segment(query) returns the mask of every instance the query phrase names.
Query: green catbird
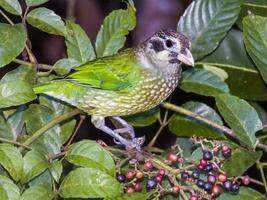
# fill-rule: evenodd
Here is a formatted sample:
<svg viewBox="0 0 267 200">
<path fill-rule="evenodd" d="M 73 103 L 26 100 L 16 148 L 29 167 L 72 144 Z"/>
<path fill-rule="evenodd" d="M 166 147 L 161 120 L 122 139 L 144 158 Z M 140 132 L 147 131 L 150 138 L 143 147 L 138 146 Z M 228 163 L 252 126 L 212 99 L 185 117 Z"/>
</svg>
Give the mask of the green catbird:
<svg viewBox="0 0 267 200">
<path fill-rule="evenodd" d="M 190 49 L 190 42 L 186 36 L 179 32 L 172 30 L 162 30 L 153 35 L 149 39 L 135 47 L 123 50 L 116 54 L 111 56 L 95 59 L 75 68 L 63 78 L 51 81 L 46 84 L 34 87 L 35 93 L 43 93 L 68 103 L 84 111 L 93 117 L 91 119 L 95 127 L 112 136 L 118 144 L 122 144 L 127 148 L 135 148 L 140 150 L 145 138 L 143 137 L 136 138 L 133 127 L 119 116 L 129 115 L 146 111 L 158 105 L 168 97 L 175 89 L 181 77 L 181 63 L 194 67 L 194 61 Z M 123 127 L 113 130 L 105 125 L 105 117 L 110 117 L 118 122 Z M 129 138 L 123 137 L 122 133 L 129 133 Z"/>
</svg>

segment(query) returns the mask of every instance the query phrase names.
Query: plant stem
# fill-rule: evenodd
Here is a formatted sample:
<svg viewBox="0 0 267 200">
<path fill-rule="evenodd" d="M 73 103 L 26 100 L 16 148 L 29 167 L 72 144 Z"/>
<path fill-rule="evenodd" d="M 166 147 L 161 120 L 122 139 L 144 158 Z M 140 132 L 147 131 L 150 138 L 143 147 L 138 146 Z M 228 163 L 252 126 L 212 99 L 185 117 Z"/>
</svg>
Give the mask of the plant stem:
<svg viewBox="0 0 267 200">
<path fill-rule="evenodd" d="M 35 66 L 34 65 L 34 63 L 28 62 L 23 60 L 17 59 L 13 59 L 12 61 L 19 64 L 25 65 L 31 67 Z M 39 69 L 48 70 L 52 70 L 53 66 L 45 64 L 39 64 L 38 62 L 38 67 Z"/>
<path fill-rule="evenodd" d="M 267 183 L 266 178 L 264 172 L 264 170 L 262 165 L 258 160 L 256 163 L 258 169 L 259 169 L 262 179 L 264 186 L 266 194 L 267 192 Z"/>
<path fill-rule="evenodd" d="M 76 0 L 68 0 L 67 3 L 66 17 L 67 19 L 75 21 L 75 8 Z"/>
<path fill-rule="evenodd" d="M 10 18 L 0 9 L 0 13 L 8 22 L 9 23 L 12 25 L 14 25 L 14 24 Z"/>
<path fill-rule="evenodd" d="M 82 113 L 82 111 L 78 109 L 75 109 L 71 111 L 63 114 L 54 118 L 54 119 L 49 122 L 44 126 L 38 130 L 29 138 L 22 144 L 25 146 L 27 146 L 31 144 L 37 139 L 42 136 L 45 132 L 57 124 L 59 124 L 61 122 L 65 121 L 65 120 L 70 118 L 74 116 Z"/>
<path fill-rule="evenodd" d="M 72 142 L 75 136 L 78 131 L 78 130 L 83 122 L 85 118 L 85 116 L 84 115 L 80 115 L 80 120 L 74 132 L 68 142 L 64 148 L 67 149 L 68 147 Z"/>
<path fill-rule="evenodd" d="M 220 130 L 222 131 L 228 136 L 232 138 L 238 140 L 236 141 L 240 141 L 235 135 L 232 129 L 229 128 L 225 126 L 221 125 L 218 124 L 212 121 L 197 114 L 183 108 L 170 103 L 165 102 L 160 105 L 165 108 L 181 114 L 184 115 L 185 115 L 198 120 L 199 121 L 203 122 L 208 125 L 215 128 Z M 267 145 L 261 144 L 263 143 L 259 143 L 258 142 L 257 147 L 267 152 Z"/>
<path fill-rule="evenodd" d="M 16 141 L 3 138 L 0 137 L 0 141 L 6 143 L 14 144 L 15 145 L 20 146 L 26 149 L 30 150 L 32 149 L 28 146 Z"/>
</svg>

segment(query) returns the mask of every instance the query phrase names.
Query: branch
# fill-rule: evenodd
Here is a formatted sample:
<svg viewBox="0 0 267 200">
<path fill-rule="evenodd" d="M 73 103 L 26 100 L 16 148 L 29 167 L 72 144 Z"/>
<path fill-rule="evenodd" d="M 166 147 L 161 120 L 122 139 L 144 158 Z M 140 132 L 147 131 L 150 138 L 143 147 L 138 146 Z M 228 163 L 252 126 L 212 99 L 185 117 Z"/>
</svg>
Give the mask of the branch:
<svg viewBox="0 0 267 200">
<path fill-rule="evenodd" d="M 25 146 L 27 146 L 31 144 L 37 139 L 43 135 L 46 131 L 55 126 L 55 125 L 60 123 L 74 116 L 82 113 L 82 111 L 78 109 L 75 109 L 71 111 L 63 114 L 54 118 L 54 119 L 49 122 L 44 126 L 38 130 L 29 138 L 22 144 Z"/>
<path fill-rule="evenodd" d="M 36 64 L 33 63 L 18 59 L 13 59 L 12 61 L 15 63 L 28 66 L 31 67 L 32 67 Z M 53 66 L 51 65 L 43 64 L 39 64 L 38 62 L 37 66 L 38 64 L 38 69 L 49 70 L 49 71 L 52 70 Z"/>
<path fill-rule="evenodd" d="M 170 103 L 165 102 L 160 105 L 165 108 L 181 114 L 184 115 L 185 115 L 198 120 L 199 121 L 203 122 L 208 125 L 215 128 L 220 130 L 222 131 L 228 136 L 238 141 L 240 141 L 236 136 L 233 131 L 233 130 L 225 126 L 221 125 L 218 124 L 212 121 L 197 114 L 183 108 Z M 256 145 L 258 146 L 257 147 L 267 152 L 267 145 L 265 145 L 261 143 L 260 143 Z"/>
<path fill-rule="evenodd" d="M 32 149 L 28 146 L 16 141 L 7 139 L 5 138 L 1 138 L 0 136 L 0 141 L 6 143 L 14 144 L 15 145 L 20 146 L 26 149 L 30 150 Z"/>
</svg>

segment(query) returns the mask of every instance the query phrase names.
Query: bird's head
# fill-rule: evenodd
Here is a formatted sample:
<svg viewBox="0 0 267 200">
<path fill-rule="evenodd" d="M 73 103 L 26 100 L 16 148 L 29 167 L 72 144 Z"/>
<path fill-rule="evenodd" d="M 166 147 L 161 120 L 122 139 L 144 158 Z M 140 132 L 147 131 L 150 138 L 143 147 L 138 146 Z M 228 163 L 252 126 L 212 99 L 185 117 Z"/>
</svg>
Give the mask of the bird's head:
<svg viewBox="0 0 267 200">
<path fill-rule="evenodd" d="M 194 66 L 194 60 L 192 55 L 190 51 L 190 48 L 191 44 L 187 37 L 181 33 L 174 30 L 161 30 L 155 34 L 145 42 L 145 52 L 153 63 L 159 66 L 176 66 L 180 64 L 181 63 L 183 63 L 190 66 Z"/>
</svg>

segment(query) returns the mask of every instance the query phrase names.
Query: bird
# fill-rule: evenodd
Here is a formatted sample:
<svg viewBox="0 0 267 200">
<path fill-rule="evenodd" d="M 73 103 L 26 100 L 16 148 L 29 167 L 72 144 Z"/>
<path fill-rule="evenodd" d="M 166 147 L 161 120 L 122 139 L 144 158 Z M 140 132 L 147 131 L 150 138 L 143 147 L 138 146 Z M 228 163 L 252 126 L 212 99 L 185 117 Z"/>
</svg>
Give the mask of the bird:
<svg viewBox="0 0 267 200">
<path fill-rule="evenodd" d="M 33 89 L 36 94 L 44 94 L 60 100 L 80 109 L 91 116 L 91 121 L 95 127 L 113 137 L 117 144 L 124 145 L 126 149 L 135 149 L 140 150 L 145 140 L 145 136 L 136 138 L 134 128 L 121 117 L 146 111 L 155 107 L 168 98 L 178 85 L 182 72 L 182 63 L 188 66 L 194 66 L 194 61 L 192 53 L 190 52 L 191 44 L 188 38 L 182 33 L 175 30 L 168 29 L 158 31 L 142 43 L 134 47 L 122 50 L 113 55 L 95 59 L 72 69 L 68 74 L 63 77 L 44 84 L 35 86 Z M 106 118 L 109 117 L 119 123 L 121 127 L 116 129 L 112 129 L 106 125 Z M 129 137 L 124 137 L 122 133 L 128 133 Z"/>
</svg>

